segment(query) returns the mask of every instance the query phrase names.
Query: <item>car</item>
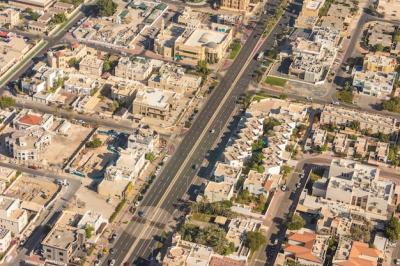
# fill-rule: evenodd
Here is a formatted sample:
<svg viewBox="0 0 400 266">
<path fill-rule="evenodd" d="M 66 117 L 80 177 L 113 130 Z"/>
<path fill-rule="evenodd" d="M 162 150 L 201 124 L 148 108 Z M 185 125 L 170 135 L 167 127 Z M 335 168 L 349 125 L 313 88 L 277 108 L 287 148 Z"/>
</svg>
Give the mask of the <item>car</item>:
<svg viewBox="0 0 400 266">
<path fill-rule="evenodd" d="M 281 188 L 282 191 L 286 191 L 287 190 L 287 186 L 286 185 L 282 185 Z"/>
<path fill-rule="evenodd" d="M 110 255 L 114 255 L 115 252 L 113 248 L 112 249 L 111 247 L 109 251 Z"/>
<path fill-rule="evenodd" d="M 210 133 L 214 134 L 212 133 L 215 133 L 215 129 L 211 129 L 210 132 Z"/>
<path fill-rule="evenodd" d="M 193 164 L 192 167 L 192 169 L 196 170 L 198 167 L 198 165 L 197 164 Z"/>
<path fill-rule="evenodd" d="M 296 188 L 300 188 L 302 185 L 299 181 L 296 185 Z"/>
<path fill-rule="evenodd" d="M 400 259 L 395 259 L 394 261 L 395 265 L 400 265 Z"/>
<path fill-rule="evenodd" d="M 136 207 L 138 207 L 140 205 L 140 201 L 136 201 L 134 205 Z"/>
<path fill-rule="evenodd" d="M 100 261 L 99 260 L 95 260 L 94 262 L 94 266 L 99 266 L 100 265 Z"/>
<path fill-rule="evenodd" d="M 117 236 L 117 234 L 115 233 L 113 233 L 110 239 L 110 243 L 111 243 L 116 240 Z"/>
<path fill-rule="evenodd" d="M 273 245 L 277 245 L 279 241 L 279 240 L 280 239 L 276 238 L 273 243 Z"/>
<path fill-rule="evenodd" d="M 113 259 L 109 261 L 108 265 L 110 266 L 114 266 L 115 264 L 115 259 Z"/>
<path fill-rule="evenodd" d="M 144 213 L 143 211 L 139 211 L 138 214 L 139 217 L 143 218 L 145 214 Z"/>
</svg>

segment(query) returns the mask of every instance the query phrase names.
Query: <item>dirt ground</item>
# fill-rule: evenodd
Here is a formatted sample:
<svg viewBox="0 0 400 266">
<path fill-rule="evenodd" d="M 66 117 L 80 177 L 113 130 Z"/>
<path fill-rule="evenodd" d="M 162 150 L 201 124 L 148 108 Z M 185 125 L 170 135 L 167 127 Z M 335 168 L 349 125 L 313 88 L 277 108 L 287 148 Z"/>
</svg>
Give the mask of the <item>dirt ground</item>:
<svg viewBox="0 0 400 266">
<path fill-rule="evenodd" d="M 34 178 L 26 176 L 20 176 L 12 185 L 7 191 L 6 196 L 14 197 L 19 199 L 23 201 L 30 201 L 36 203 L 40 205 L 44 205 L 56 194 L 58 190 L 58 186 L 54 183 L 44 180 L 45 179 Z"/>
</svg>

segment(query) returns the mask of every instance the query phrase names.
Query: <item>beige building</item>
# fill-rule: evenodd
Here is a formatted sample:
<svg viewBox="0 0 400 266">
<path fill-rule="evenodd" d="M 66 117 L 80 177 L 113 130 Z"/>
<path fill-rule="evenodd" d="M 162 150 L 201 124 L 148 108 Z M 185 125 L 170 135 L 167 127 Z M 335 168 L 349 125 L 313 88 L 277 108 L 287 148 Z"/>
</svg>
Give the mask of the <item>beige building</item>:
<svg viewBox="0 0 400 266">
<path fill-rule="evenodd" d="M 47 10 L 53 3 L 54 5 L 55 0 L 10 0 L 7 2 L 11 5 L 18 7 L 22 9 L 30 8 L 36 11 L 42 11 Z"/>
<path fill-rule="evenodd" d="M 168 63 L 163 65 L 160 69 L 158 74 L 153 74 L 148 81 L 149 87 L 168 90 L 183 94 L 186 93 L 191 93 L 195 90 L 200 87 L 202 79 L 200 76 L 191 74 L 186 74 L 185 69 L 177 65 Z"/>
<path fill-rule="evenodd" d="M 233 33 L 230 27 L 224 25 L 212 23 L 210 28 L 198 28 L 193 30 L 189 29 L 190 33 L 181 36 L 177 38 L 174 48 L 175 50 L 175 56 L 176 60 L 182 60 L 196 64 L 200 60 L 206 61 L 212 63 L 222 59 L 232 40 Z"/>
<path fill-rule="evenodd" d="M 21 208 L 21 203 L 19 199 L 4 196 L 0 196 L 0 228 L 10 230 L 14 235 L 19 236 L 20 232 L 21 233 L 28 223 L 28 216 L 26 211 Z"/>
<path fill-rule="evenodd" d="M 396 58 L 385 53 L 370 53 L 366 55 L 365 54 L 363 68 L 364 70 L 376 72 L 391 73 L 395 71 L 397 63 Z"/>
<path fill-rule="evenodd" d="M 86 55 L 81 61 L 79 64 L 79 69 L 80 73 L 88 75 L 97 76 L 101 76 L 103 67 L 103 60 L 99 59 L 95 56 L 91 55 Z"/>
<path fill-rule="evenodd" d="M 249 0 L 221 0 L 220 7 L 226 9 L 234 10 L 239 11 L 245 11 L 248 9 L 249 5 Z"/>
<path fill-rule="evenodd" d="M 67 265 L 73 256 L 76 250 L 82 246 L 86 242 L 85 235 L 85 229 L 79 229 L 76 227 L 80 219 L 80 216 L 70 212 L 64 212 L 48 234 L 41 243 L 43 248 L 44 254 L 43 256 L 47 262 L 53 265 Z"/>
<path fill-rule="evenodd" d="M 55 68 L 59 68 L 65 70 L 69 68 L 69 61 L 74 58 L 77 60 L 79 60 L 88 54 L 88 50 L 86 46 L 78 43 L 73 43 L 70 47 L 60 50 L 53 51 L 49 51 L 47 54 L 47 60 L 50 67 Z"/>
<path fill-rule="evenodd" d="M 354 121 L 358 121 L 360 124 L 360 130 L 367 130 L 374 134 L 380 132 L 386 134 L 397 134 L 399 129 L 399 122 L 397 119 L 390 117 L 376 114 L 372 114 L 365 112 L 361 112 L 357 110 L 338 107 L 339 106 L 334 106 L 326 105 L 323 109 L 320 122 L 323 124 L 327 124 L 346 125 L 350 122 Z"/>
<path fill-rule="evenodd" d="M 148 88 L 137 92 L 136 96 L 133 102 L 133 114 L 142 115 L 146 117 L 150 117 L 155 118 L 162 120 L 166 120 L 168 115 L 169 115 L 172 104 L 173 97 L 173 93 L 156 89 L 152 89 Z"/>
<path fill-rule="evenodd" d="M 28 51 L 31 46 L 31 45 L 26 42 L 23 38 L 15 37 L 9 37 L 10 41 L 6 43 L 7 42 L 0 42 L 0 74 L 4 73 L 5 72 L 22 59 L 23 57 Z"/>
<path fill-rule="evenodd" d="M 0 25 L 3 26 L 8 24 L 9 25 L 12 27 L 16 25 L 19 21 L 19 13 L 13 9 L 9 8 L 5 9 L 0 11 Z"/>
<path fill-rule="evenodd" d="M 122 78 L 134 80 L 142 81 L 148 78 L 152 72 L 153 68 L 149 59 L 141 57 L 140 58 L 138 57 L 132 60 L 128 57 L 121 57 L 118 62 L 118 64 L 115 68 L 115 76 Z"/>
<path fill-rule="evenodd" d="M 11 243 L 12 238 L 11 233 L 11 231 L 7 229 L 1 228 L 0 229 L 0 252 L 3 253 L 7 251 Z"/>
</svg>

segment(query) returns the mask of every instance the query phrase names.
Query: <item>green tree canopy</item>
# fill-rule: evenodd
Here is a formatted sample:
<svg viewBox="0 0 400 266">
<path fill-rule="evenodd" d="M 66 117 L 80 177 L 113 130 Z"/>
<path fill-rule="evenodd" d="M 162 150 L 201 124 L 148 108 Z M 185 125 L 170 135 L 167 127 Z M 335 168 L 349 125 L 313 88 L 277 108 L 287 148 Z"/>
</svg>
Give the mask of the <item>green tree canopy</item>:
<svg viewBox="0 0 400 266">
<path fill-rule="evenodd" d="M 256 251 L 259 248 L 266 243 L 266 237 L 261 233 L 257 231 L 250 231 L 246 233 L 245 246 L 249 248 L 251 251 L 252 252 Z"/>
<path fill-rule="evenodd" d="M 98 0 L 96 4 L 97 10 L 99 15 L 105 17 L 107 17 L 112 16 L 115 12 L 117 8 L 117 4 L 115 3 L 111 0 Z"/>
<path fill-rule="evenodd" d="M 392 241 L 399 240 L 400 236 L 400 223 L 398 218 L 396 217 L 392 217 L 391 219 L 387 221 L 384 229 L 385 235 L 390 241 Z"/>
<path fill-rule="evenodd" d="M 298 230 L 304 227 L 306 223 L 304 219 L 299 215 L 298 214 L 294 214 L 291 220 L 288 224 L 287 228 L 290 230 Z"/>
<path fill-rule="evenodd" d="M 8 108 L 11 107 L 15 106 L 16 102 L 14 98 L 7 96 L 1 96 L 0 99 L 0 109 Z"/>
</svg>

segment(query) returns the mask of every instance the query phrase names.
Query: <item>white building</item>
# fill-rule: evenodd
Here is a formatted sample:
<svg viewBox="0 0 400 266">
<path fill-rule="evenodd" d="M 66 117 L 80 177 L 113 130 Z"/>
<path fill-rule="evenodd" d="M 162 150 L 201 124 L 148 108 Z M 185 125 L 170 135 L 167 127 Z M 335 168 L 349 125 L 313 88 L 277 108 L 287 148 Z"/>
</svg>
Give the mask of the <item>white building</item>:
<svg viewBox="0 0 400 266">
<path fill-rule="evenodd" d="M 7 251 L 10 246 L 12 238 L 10 230 L 4 228 L 0 228 L 0 252 L 3 253 Z"/>
<path fill-rule="evenodd" d="M 28 223 L 28 216 L 26 211 L 21 208 L 20 204 L 21 204 L 19 199 L 12 198 L 4 196 L 0 196 L 0 228 L 9 230 L 10 231 L 17 236 L 21 233 Z"/>
<path fill-rule="evenodd" d="M 86 75 L 78 74 L 70 74 L 64 83 L 64 90 L 70 93 L 76 94 L 81 96 L 90 95 L 94 92 L 94 90 L 100 86 L 99 82 L 94 79 L 91 78 Z"/>
<path fill-rule="evenodd" d="M 146 163 L 145 156 L 147 149 L 138 145 L 136 149 L 128 149 L 120 151 L 120 156 L 116 162 L 115 165 L 111 165 L 107 167 L 104 178 L 112 181 L 117 180 L 131 180 L 137 177 L 140 173 L 144 167 Z"/>
<path fill-rule="evenodd" d="M 390 181 L 379 178 L 379 169 L 375 167 L 361 164 L 353 161 L 342 159 L 335 159 L 332 160 L 329 172 L 329 179 L 326 194 L 326 199 L 334 201 L 348 204 L 359 207 L 364 210 L 379 217 L 387 217 L 390 213 L 388 208 L 392 204 L 394 195 L 394 183 Z"/>
<path fill-rule="evenodd" d="M 143 57 L 137 57 L 132 60 L 128 57 L 121 57 L 118 62 L 118 64 L 115 69 L 115 76 L 126 79 L 141 81 L 146 80 L 151 74 L 153 70 L 153 65 L 151 64 L 151 60 Z"/>
</svg>

